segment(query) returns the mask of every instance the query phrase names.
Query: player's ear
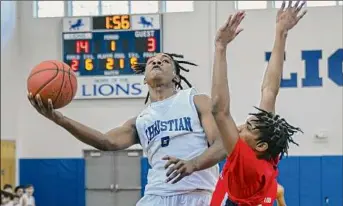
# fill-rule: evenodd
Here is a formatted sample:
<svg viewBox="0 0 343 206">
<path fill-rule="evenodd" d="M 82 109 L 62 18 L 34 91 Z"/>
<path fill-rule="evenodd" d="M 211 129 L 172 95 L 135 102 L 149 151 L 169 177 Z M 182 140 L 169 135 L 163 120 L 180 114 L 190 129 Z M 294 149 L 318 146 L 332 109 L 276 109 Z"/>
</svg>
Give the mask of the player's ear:
<svg viewBox="0 0 343 206">
<path fill-rule="evenodd" d="M 257 143 L 257 144 L 255 149 L 259 152 L 263 152 L 267 150 L 268 148 L 268 143 L 264 142 L 261 142 Z"/>
<path fill-rule="evenodd" d="M 147 84 L 146 77 L 144 77 L 144 84 Z"/>
</svg>

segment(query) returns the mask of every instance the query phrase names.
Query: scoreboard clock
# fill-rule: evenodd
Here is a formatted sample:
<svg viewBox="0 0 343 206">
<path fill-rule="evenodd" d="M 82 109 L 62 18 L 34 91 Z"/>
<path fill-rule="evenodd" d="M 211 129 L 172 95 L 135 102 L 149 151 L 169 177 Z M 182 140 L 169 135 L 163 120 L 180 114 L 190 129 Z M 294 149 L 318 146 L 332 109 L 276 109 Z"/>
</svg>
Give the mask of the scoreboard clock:
<svg viewBox="0 0 343 206">
<path fill-rule="evenodd" d="M 112 15 L 110 16 L 82 17 L 64 18 L 62 38 L 63 42 L 63 61 L 68 64 L 78 77 L 78 89 L 75 99 L 82 99 L 117 98 L 129 98 L 146 97 L 147 89 L 144 85 L 144 76 L 135 74 L 132 68 L 136 63 L 144 63 L 149 58 L 161 52 L 161 15 Z"/>
</svg>

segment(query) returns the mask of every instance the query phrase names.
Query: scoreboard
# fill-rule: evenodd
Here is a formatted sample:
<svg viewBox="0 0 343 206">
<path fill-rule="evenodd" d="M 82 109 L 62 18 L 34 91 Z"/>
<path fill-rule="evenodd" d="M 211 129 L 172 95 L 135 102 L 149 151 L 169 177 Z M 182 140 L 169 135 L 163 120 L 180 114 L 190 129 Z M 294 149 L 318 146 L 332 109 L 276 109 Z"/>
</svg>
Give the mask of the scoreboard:
<svg viewBox="0 0 343 206">
<path fill-rule="evenodd" d="M 114 98 L 129 98 L 146 97 L 147 89 L 144 85 L 144 75 L 135 74 L 132 68 L 136 63 L 142 63 L 146 62 L 148 58 L 155 55 L 161 51 L 161 19 L 160 15 L 111 15 L 113 16 L 79 17 L 67 18 L 63 19 L 63 31 L 62 35 L 63 45 L 63 61 L 68 64 L 78 77 L 78 90 L 75 99 Z"/>
</svg>

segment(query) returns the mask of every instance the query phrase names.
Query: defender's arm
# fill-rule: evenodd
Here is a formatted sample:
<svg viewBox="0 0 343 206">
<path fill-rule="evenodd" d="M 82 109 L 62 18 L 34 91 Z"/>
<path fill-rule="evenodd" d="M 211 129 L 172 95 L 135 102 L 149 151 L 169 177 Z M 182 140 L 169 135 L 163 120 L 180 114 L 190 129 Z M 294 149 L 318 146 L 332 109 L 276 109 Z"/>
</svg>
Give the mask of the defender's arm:
<svg viewBox="0 0 343 206">
<path fill-rule="evenodd" d="M 199 156 L 191 160 L 195 166 L 196 171 L 206 169 L 215 165 L 226 157 L 226 152 L 223 146 L 217 126 L 213 116 L 211 106 L 212 108 L 212 101 L 208 96 L 204 95 L 195 95 L 194 98 L 194 102 L 196 106 L 200 119 L 201 123 L 206 135 L 207 139 L 211 146 L 203 153 Z"/>
<path fill-rule="evenodd" d="M 303 1 L 300 5 L 300 1 L 297 1 L 292 7 L 292 1 L 289 1 L 287 9 L 284 1 L 282 5 L 277 14 L 277 18 L 275 38 L 274 46 L 272 52 L 264 77 L 261 89 L 261 95 L 260 108 L 265 110 L 269 112 L 275 112 L 275 108 L 276 98 L 278 94 L 280 86 L 282 75 L 283 65 L 284 61 L 285 49 L 286 40 L 288 31 L 293 28 L 306 13 L 306 10 L 299 15 L 298 15 L 305 3 Z"/>
<path fill-rule="evenodd" d="M 286 204 L 284 196 L 284 189 L 282 185 L 278 184 L 277 189 L 277 205 L 280 206 L 286 206 Z"/>
<path fill-rule="evenodd" d="M 260 108 L 269 112 L 275 112 L 275 108 L 276 98 L 278 94 L 280 86 L 282 75 L 285 51 L 285 46 L 287 35 L 287 31 L 281 28 L 277 27 L 275 37 L 274 47 L 273 47 L 271 56 L 266 70 L 264 75 L 263 82 L 261 88 L 261 93 Z"/>
<path fill-rule="evenodd" d="M 239 137 L 238 130 L 234 121 L 231 115 L 230 108 L 230 103 L 229 88 L 227 74 L 227 66 L 226 53 L 227 45 L 243 30 L 238 28 L 238 27 L 245 16 L 245 12 L 239 11 L 234 16 L 230 15 L 227 21 L 218 31 L 216 36 L 214 61 L 212 81 L 212 88 L 211 97 L 213 102 L 212 111 L 222 139 L 225 148 L 228 154 L 230 154 L 234 148 L 236 144 Z"/>
<path fill-rule="evenodd" d="M 213 75 L 212 80 L 212 85 L 213 115 L 221 135 L 224 146 L 228 154 L 230 154 L 235 146 L 236 143 L 239 137 L 238 130 L 234 121 L 231 115 L 230 108 L 230 100 L 227 73 L 226 47 L 216 46 L 214 61 Z"/>
</svg>

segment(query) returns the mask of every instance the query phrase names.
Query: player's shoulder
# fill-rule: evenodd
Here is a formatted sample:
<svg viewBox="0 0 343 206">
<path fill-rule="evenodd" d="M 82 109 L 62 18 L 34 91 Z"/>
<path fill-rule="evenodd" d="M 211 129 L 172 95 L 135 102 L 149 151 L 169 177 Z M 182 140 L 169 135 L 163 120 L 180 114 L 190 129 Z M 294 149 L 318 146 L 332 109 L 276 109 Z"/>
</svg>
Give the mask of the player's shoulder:
<svg viewBox="0 0 343 206">
<path fill-rule="evenodd" d="M 136 117 L 133 117 L 127 120 L 123 125 L 124 126 L 136 129 L 136 124 L 138 116 L 134 116 Z"/>
<path fill-rule="evenodd" d="M 203 92 L 199 92 L 195 87 L 193 87 L 183 90 L 184 92 L 188 93 L 192 96 L 197 97 L 195 96 L 206 97 L 210 99 L 210 96 L 207 94 Z"/>
<path fill-rule="evenodd" d="M 210 96 L 208 94 L 199 92 L 194 88 L 190 88 L 189 90 L 188 88 L 188 93 L 190 94 L 195 105 L 199 107 L 206 106 L 211 106 L 212 104 Z"/>
<path fill-rule="evenodd" d="M 145 116 L 149 114 L 151 114 L 151 105 L 150 104 L 148 105 L 144 108 L 143 107 L 143 111 L 142 109 L 135 118 L 136 118 L 136 120 L 140 119 Z"/>
<path fill-rule="evenodd" d="M 211 98 L 206 94 L 198 94 L 193 96 L 194 101 L 198 102 L 202 102 L 211 103 Z"/>
</svg>

